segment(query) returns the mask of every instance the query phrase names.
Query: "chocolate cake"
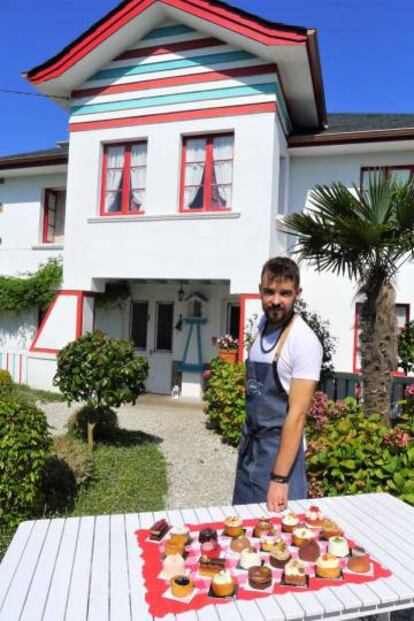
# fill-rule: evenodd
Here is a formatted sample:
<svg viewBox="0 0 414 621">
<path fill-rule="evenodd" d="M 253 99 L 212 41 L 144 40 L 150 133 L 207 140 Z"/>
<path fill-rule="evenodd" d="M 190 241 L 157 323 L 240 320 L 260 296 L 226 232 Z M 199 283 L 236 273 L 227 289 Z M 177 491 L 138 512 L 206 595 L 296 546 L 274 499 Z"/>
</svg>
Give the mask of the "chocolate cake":
<svg viewBox="0 0 414 621">
<path fill-rule="evenodd" d="M 311 539 L 302 543 L 299 547 L 299 559 L 305 561 L 315 563 L 320 554 L 320 549 L 318 544 L 315 539 Z"/>
<path fill-rule="evenodd" d="M 225 568 L 225 558 L 210 558 L 203 555 L 199 560 L 199 574 L 203 576 L 214 576 Z"/>
<path fill-rule="evenodd" d="M 270 587 L 272 583 L 272 573 L 270 568 L 264 565 L 260 566 L 256 566 L 249 568 L 248 573 L 248 578 L 249 584 L 252 588 L 259 589 L 265 589 Z"/>
<path fill-rule="evenodd" d="M 165 519 L 161 519 L 153 524 L 153 525 L 150 529 L 150 539 L 157 541 L 161 540 L 170 529 L 169 525 Z"/>
<path fill-rule="evenodd" d="M 217 541 L 217 532 L 215 529 L 209 528 L 205 528 L 199 531 L 199 541 L 200 543 L 204 543 L 213 540 Z"/>
</svg>

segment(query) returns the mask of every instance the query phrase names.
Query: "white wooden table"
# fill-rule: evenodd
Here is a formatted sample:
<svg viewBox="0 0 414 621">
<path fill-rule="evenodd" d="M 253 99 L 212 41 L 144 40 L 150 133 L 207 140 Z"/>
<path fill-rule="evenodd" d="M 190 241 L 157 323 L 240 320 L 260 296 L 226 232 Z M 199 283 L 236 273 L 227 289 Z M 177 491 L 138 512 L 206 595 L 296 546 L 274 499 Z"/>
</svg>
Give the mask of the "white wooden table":
<svg viewBox="0 0 414 621">
<path fill-rule="evenodd" d="M 144 600 L 144 590 L 141 574 L 141 561 L 134 532 L 138 528 L 149 528 L 156 519 L 164 517 L 174 524 L 219 521 L 228 515 L 236 513 L 247 519 L 266 514 L 264 505 L 247 505 L 135 514 L 31 521 L 20 524 L 0 567 L 0 620 L 94 621 L 153 621 Z M 330 517 L 339 521 L 349 536 L 368 549 L 372 556 L 393 572 L 391 577 L 364 584 L 351 584 L 325 588 L 319 591 L 291 593 L 250 601 L 236 601 L 220 606 L 211 605 L 198 611 L 165 616 L 164 621 L 291 621 L 303 619 L 348 619 L 371 614 L 384 614 L 394 610 L 414 607 L 414 508 L 386 494 L 367 494 L 362 496 L 318 499 L 317 504 Z M 292 510 L 301 512 L 316 501 L 305 500 L 288 503 Z"/>
</svg>

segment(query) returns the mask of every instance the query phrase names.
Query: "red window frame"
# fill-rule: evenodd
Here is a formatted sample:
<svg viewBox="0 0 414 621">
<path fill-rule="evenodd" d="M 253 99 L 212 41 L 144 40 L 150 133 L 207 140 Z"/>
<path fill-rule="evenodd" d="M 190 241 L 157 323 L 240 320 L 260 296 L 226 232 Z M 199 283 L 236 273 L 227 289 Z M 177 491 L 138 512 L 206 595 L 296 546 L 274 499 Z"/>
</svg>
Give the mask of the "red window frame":
<svg viewBox="0 0 414 621">
<path fill-rule="evenodd" d="M 101 216 L 110 216 L 140 215 L 146 212 L 143 210 L 128 210 L 130 195 L 131 161 L 131 147 L 144 144 L 148 147 L 148 140 L 140 140 L 140 141 L 116 143 L 109 143 L 104 145 L 101 190 L 100 213 Z M 108 149 L 115 146 L 124 147 L 123 177 L 122 175 L 123 182 L 121 192 L 121 210 L 116 212 L 109 212 L 105 211 L 105 204 L 106 182 L 108 166 Z M 144 188 L 133 188 L 146 191 L 146 183 Z M 148 168 L 146 163 L 145 168 Z"/>
<path fill-rule="evenodd" d="M 358 353 L 359 349 L 358 345 L 360 308 L 362 303 L 358 302 L 355 305 L 354 333 L 353 361 L 353 373 L 360 373 L 361 369 L 358 366 Z M 410 303 L 396 303 L 394 308 L 405 308 L 405 325 L 409 324 L 410 318 Z M 392 374 L 394 376 L 405 376 L 406 374 L 401 371 L 397 371 Z M 400 331 L 404 328 L 401 326 Z"/>
<path fill-rule="evenodd" d="M 230 185 L 233 191 L 234 153 L 234 132 L 221 133 L 197 135 L 192 135 L 183 137 L 182 146 L 181 171 L 180 196 L 179 212 L 184 213 L 217 212 L 228 212 L 232 210 L 232 206 L 223 208 L 211 207 L 212 185 L 213 163 L 213 139 L 221 137 L 233 137 L 233 156 L 231 160 L 227 158 L 224 160 L 214 160 L 217 161 L 232 161 L 232 177 L 231 184 L 224 185 Z M 186 147 L 187 141 L 193 139 L 206 139 L 205 173 L 203 199 L 203 208 L 189 209 L 184 207 L 184 191 L 186 187 L 191 187 L 185 185 L 185 172 L 187 160 L 186 155 Z"/>
<path fill-rule="evenodd" d="M 384 166 L 369 166 L 361 167 L 360 174 L 360 186 L 361 192 L 364 188 L 363 185 L 363 181 L 364 173 L 372 171 L 377 171 L 381 170 L 384 171 L 386 178 L 390 174 L 395 170 L 409 170 L 411 174 L 411 179 L 414 175 L 414 165 L 388 165 Z"/>
<path fill-rule="evenodd" d="M 58 193 L 56 190 L 46 189 L 44 195 L 43 227 L 42 236 L 42 243 L 50 243 L 50 244 L 54 243 L 54 239 L 49 239 L 49 223 L 51 212 L 54 212 L 55 220 L 53 224 L 53 237 L 54 237 L 56 220 Z M 55 201 L 55 207 L 53 210 L 50 205 L 50 197 L 54 195 Z"/>
</svg>

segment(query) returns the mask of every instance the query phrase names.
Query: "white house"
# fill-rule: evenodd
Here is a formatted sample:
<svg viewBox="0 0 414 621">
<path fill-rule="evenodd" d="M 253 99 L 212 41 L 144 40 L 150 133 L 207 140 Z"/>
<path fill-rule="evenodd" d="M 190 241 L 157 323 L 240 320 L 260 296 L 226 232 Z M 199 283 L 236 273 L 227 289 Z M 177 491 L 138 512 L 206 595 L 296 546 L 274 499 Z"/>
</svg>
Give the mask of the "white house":
<svg viewBox="0 0 414 621">
<path fill-rule="evenodd" d="M 236 335 L 258 304 L 255 297 L 261 265 L 270 256 L 287 253 L 287 240 L 276 230 L 279 216 L 306 208 L 310 189 L 316 184 L 340 180 L 349 185 L 362 180 L 366 168 L 387 167 L 409 176 L 414 171 L 414 115 L 383 115 L 341 114 L 327 115 L 315 30 L 270 22 L 215 0 L 126 0 L 52 58 L 24 74 L 35 87 L 68 110 L 70 139 L 51 150 L 0 157 L 0 275 L 14 275 L 33 272 L 50 257 L 63 257 L 63 283 L 45 317 L 39 319 L 36 307 L 18 316 L 0 313 L 0 365 L 13 371 L 15 379 L 39 387 L 51 387 L 57 352 L 67 343 L 95 327 L 117 337 L 132 338 L 138 351 L 150 359 L 151 369 L 147 390 L 166 394 L 180 380 L 186 395 L 199 395 L 201 371 L 216 352 L 215 339 L 227 331 Z M 330 320 L 332 333 L 338 338 L 336 370 L 353 372 L 358 369 L 355 289 L 348 280 L 303 270 L 304 297 L 312 308 Z M 397 310 L 402 326 L 409 317 L 413 296 L 413 267 L 405 266 L 399 278 Z M 97 306 L 97 297 L 113 281 L 126 285 L 130 296 L 120 304 Z"/>
</svg>

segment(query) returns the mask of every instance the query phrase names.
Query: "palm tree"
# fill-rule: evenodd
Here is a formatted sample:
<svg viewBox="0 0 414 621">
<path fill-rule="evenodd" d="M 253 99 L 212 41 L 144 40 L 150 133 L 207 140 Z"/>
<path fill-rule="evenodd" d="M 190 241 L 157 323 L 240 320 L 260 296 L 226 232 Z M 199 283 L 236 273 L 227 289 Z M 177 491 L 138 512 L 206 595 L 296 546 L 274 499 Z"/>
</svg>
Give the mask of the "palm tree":
<svg viewBox="0 0 414 621">
<path fill-rule="evenodd" d="M 357 283 L 358 294 L 362 297 L 361 314 L 361 363 L 365 405 L 368 413 L 381 413 L 388 422 L 389 416 L 392 382 L 391 372 L 398 367 L 398 330 L 395 309 L 395 276 L 405 262 L 414 259 L 414 179 L 405 182 L 381 172 L 369 175 L 367 189 L 361 189 L 354 185 L 351 191 L 343 183 L 336 182 L 329 186 L 316 185 L 310 193 L 311 208 L 304 212 L 284 216 L 280 228 L 283 232 L 294 235 L 297 239 L 297 245 L 294 251 L 300 262 L 305 261 L 319 271 L 331 271 L 340 275 L 346 275 Z"/>
</svg>

